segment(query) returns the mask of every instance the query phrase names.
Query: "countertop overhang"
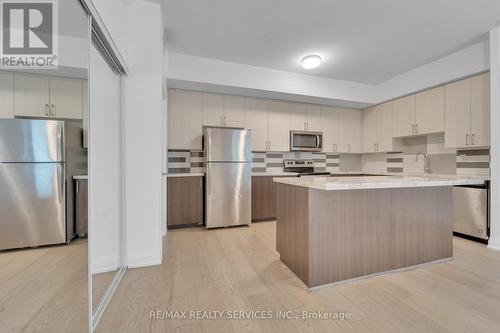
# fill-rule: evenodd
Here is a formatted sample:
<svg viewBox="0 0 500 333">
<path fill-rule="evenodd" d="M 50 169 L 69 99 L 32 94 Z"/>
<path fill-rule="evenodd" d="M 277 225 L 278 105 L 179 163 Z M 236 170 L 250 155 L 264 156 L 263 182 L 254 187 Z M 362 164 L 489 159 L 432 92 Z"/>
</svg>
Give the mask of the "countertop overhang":
<svg viewBox="0 0 500 333">
<path fill-rule="evenodd" d="M 433 187 L 446 186 L 469 185 L 483 185 L 488 179 L 488 177 L 474 176 L 446 176 L 442 175 L 408 176 L 397 176 L 390 175 L 386 176 L 338 177 L 305 177 L 299 178 L 295 177 L 279 178 L 274 178 L 273 182 L 321 190 L 342 190 L 365 189 L 380 189 L 395 188 L 418 187 Z"/>
</svg>

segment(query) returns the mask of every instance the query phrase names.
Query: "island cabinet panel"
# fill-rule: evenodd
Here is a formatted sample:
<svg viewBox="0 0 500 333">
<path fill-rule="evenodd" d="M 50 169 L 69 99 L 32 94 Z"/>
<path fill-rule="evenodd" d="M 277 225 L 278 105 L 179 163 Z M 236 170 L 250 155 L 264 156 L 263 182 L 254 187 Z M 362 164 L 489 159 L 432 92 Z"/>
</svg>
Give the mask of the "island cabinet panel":
<svg viewBox="0 0 500 333">
<path fill-rule="evenodd" d="M 286 223 L 277 223 L 277 229 L 276 248 L 280 255 L 280 260 L 288 267 L 308 286 L 310 282 L 309 266 L 309 231 L 308 224 L 304 222 L 307 221 L 309 213 L 308 194 L 308 189 L 284 184 L 278 184 L 277 189 L 277 198 L 281 198 L 277 208 L 277 215 L 281 221 L 286 221 Z"/>
<path fill-rule="evenodd" d="M 276 247 L 282 261 L 310 288 L 360 277 L 394 270 L 453 257 L 452 234 L 453 207 L 452 200 L 452 187 L 391 188 L 387 189 L 321 190 L 278 183 L 276 191 L 277 219 Z"/>
<path fill-rule="evenodd" d="M 394 208 L 392 214 L 394 233 L 394 269 L 420 264 L 444 258 L 452 257 L 452 225 L 448 220 L 453 213 L 452 187 L 438 187 L 431 189 L 427 188 L 403 189 L 392 189 L 392 204 Z"/>
<path fill-rule="evenodd" d="M 203 176 L 187 176 L 185 177 L 169 177 L 167 181 L 167 227 L 169 228 L 177 226 L 199 224 L 203 222 Z"/>
<path fill-rule="evenodd" d="M 310 190 L 309 228 L 310 232 L 310 260 L 309 264 L 310 270 L 309 282 L 311 287 L 389 270 L 392 268 L 393 252 L 391 241 L 391 214 L 392 204 L 390 191 L 367 190 L 333 191 Z"/>
</svg>

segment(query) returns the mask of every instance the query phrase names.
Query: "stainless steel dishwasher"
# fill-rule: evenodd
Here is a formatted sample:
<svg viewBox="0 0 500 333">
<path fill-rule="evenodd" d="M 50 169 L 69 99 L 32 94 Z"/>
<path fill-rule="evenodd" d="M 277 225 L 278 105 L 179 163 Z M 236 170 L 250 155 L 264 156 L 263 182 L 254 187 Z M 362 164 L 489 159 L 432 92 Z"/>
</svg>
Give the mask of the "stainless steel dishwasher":
<svg viewBox="0 0 500 333">
<path fill-rule="evenodd" d="M 455 186 L 453 189 L 454 211 L 454 224 L 453 228 L 455 233 L 462 235 L 485 241 L 489 238 L 489 182 L 485 182 L 485 185 L 469 186 Z"/>
</svg>

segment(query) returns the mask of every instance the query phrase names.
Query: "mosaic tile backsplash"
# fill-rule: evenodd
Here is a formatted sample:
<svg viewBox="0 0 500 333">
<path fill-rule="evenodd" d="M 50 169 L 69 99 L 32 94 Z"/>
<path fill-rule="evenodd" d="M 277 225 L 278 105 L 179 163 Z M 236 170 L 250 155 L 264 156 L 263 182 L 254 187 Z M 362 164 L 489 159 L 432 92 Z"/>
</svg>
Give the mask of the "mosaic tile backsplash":
<svg viewBox="0 0 500 333">
<path fill-rule="evenodd" d="M 315 171 L 338 172 L 340 167 L 340 158 L 339 154 L 329 153 L 292 152 L 291 152 L 252 152 L 252 172 L 266 172 L 270 173 L 283 171 L 283 159 L 311 159 L 314 161 Z M 181 173 L 199 173 L 204 172 L 204 160 L 203 151 L 177 150 L 168 150 L 168 171 L 170 174 Z"/>
<path fill-rule="evenodd" d="M 453 168 L 446 167 L 445 173 L 463 175 L 490 175 L 490 149 L 449 149 L 444 147 L 444 133 L 427 136 L 426 141 L 417 147 L 423 153 L 427 154 L 429 160 L 436 163 L 443 159 L 453 164 Z M 315 171 L 325 171 L 333 173 L 340 171 L 340 155 L 335 153 L 289 152 L 260 152 L 254 151 L 252 155 L 252 172 L 283 172 L 283 159 L 310 159 L 314 160 Z M 191 150 L 168 150 L 168 170 L 169 174 L 182 173 L 203 173 L 205 169 L 203 151 Z M 408 149 L 408 152 L 391 152 L 386 154 L 387 172 L 392 173 L 424 173 L 425 159 L 423 155 L 417 155 L 415 149 Z M 432 167 L 432 163 L 428 163 L 431 167 L 431 172 L 435 172 Z M 456 165 L 452 160 L 456 158 Z"/>
<path fill-rule="evenodd" d="M 253 152 L 253 157 L 252 172 L 266 172 L 270 173 L 283 171 L 283 160 L 290 159 L 313 159 L 315 171 L 320 172 L 324 171 L 331 172 L 338 172 L 340 167 L 340 158 L 339 154 L 329 153 L 292 152 Z"/>
</svg>

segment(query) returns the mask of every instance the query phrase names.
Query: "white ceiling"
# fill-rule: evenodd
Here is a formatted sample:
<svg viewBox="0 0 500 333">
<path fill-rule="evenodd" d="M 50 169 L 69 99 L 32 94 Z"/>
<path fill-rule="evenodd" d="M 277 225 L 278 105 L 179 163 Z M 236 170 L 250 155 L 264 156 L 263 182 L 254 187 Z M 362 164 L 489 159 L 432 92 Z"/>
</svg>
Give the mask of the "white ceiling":
<svg viewBox="0 0 500 333">
<path fill-rule="evenodd" d="M 319 76 L 363 83 L 376 84 L 457 51 L 487 37 L 488 30 L 500 23 L 500 0 L 209 0 L 164 0 L 165 24 L 168 51 L 178 53 Z M 305 70 L 300 67 L 300 57 L 312 53 L 319 54 L 325 59 L 319 69 Z"/>
</svg>

